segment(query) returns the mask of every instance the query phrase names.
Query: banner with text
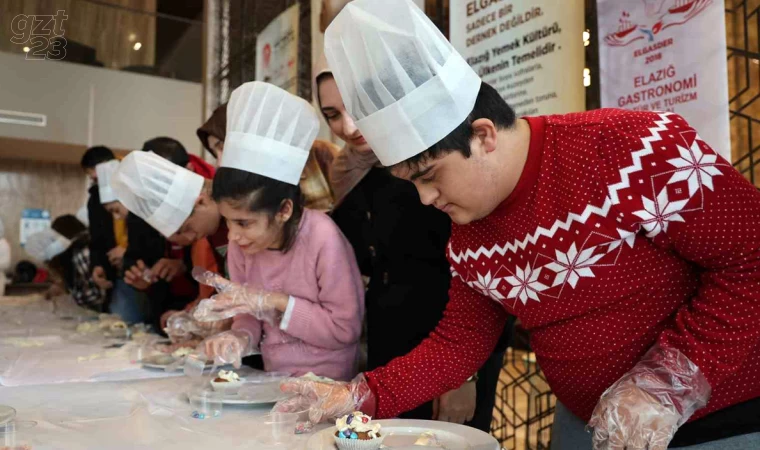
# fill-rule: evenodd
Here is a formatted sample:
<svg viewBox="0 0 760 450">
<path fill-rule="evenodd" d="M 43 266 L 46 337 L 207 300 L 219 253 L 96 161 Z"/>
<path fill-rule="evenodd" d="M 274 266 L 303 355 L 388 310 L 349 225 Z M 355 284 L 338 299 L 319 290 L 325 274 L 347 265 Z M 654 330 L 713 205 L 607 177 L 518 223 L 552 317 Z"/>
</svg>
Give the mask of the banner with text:
<svg viewBox="0 0 760 450">
<path fill-rule="evenodd" d="M 282 13 L 276 18 L 259 33 L 256 43 L 256 54 L 255 79 L 273 84 L 296 95 L 297 93 L 299 21 L 299 5 L 296 4 Z"/>
<path fill-rule="evenodd" d="M 483 80 L 498 90 L 502 96 L 517 112 L 518 116 L 554 114 L 585 110 L 585 89 L 583 84 L 584 56 L 583 36 L 584 24 L 584 0 L 476 0 L 450 0 L 450 38 L 452 43 Z"/>
<path fill-rule="evenodd" d="M 682 115 L 698 132 L 703 139 L 730 162 L 730 141 L 724 0 L 634 0 L 623 2 L 616 0 L 598 0 L 598 8 L 601 98 L 602 106 L 635 110 L 670 111 Z"/>
</svg>

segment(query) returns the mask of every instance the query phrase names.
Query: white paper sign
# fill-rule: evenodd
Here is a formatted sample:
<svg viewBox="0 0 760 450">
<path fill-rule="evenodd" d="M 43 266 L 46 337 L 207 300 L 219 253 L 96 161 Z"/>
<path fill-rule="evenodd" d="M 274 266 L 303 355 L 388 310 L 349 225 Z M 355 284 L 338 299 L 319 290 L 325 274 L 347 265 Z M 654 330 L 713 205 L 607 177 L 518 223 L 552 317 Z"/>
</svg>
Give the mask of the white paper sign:
<svg viewBox="0 0 760 450">
<path fill-rule="evenodd" d="M 519 116 L 565 113 L 585 110 L 585 89 L 583 85 L 584 53 L 583 40 L 584 18 L 584 4 L 582 0 L 545 0 L 523 1 L 493 0 L 451 0 L 450 21 L 450 38 L 452 43 L 485 82 L 497 89 Z"/>
<path fill-rule="evenodd" d="M 19 241 L 21 246 L 24 246 L 29 236 L 49 228 L 51 227 L 51 217 L 49 211 L 42 209 L 23 209 L 20 224 L 20 232 Z"/>
</svg>

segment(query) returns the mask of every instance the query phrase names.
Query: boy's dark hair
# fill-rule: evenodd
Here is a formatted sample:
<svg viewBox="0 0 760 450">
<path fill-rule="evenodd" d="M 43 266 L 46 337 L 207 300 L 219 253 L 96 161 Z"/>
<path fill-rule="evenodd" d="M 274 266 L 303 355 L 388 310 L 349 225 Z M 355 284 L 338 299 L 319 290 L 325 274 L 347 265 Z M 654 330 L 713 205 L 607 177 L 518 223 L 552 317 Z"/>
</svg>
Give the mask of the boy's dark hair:
<svg viewBox="0 0 760 450">
<path fill-rule="evenodd" d="M 108 147 L 102 146 L 93 146 L 95 147 L 88 148 L 83 155 L 80 162 L 82 169 L 88 169 L 95 168 L 98 164 L 115 159 L 115 155 Z"/>
<path fill-rule="evenodd" d="M 406 166 L 410 170 L 415 171 L 425 162 L 439 158 L 453 151 L 457 151 L 467 158 L 471 155 L 470 144 L 473 137 L 472 122 L 482 118 L 490 119 L 499 130 L 512 128 L 516 120 L 515 112 L 494 88 L 485 82 L 481 82 L 480 89 L 473 109 L 466 119 L 448 135 L 426 150 L 397 164 Z"/>
<path fill-rule="evenodd" d="M 283 252 L 289 251 L 295 242 L 304 208 L 302 194 L 299 186 L 286 183 L 260 175 L 232 168 L 223 167 L 218 169 L 214 178 L 212 196 L 215 202 L 219 202 L 223 200 L 231 203 L 236 207 L 245 208 L 253 212 L 259 212 L 266 213 L 271 221 L 279 211 L 284 200 L 290 199 L 293 203 L 293 214 L 284 226 Z"/>
<path fill-rule="evenodd" d="M 57 217 L 51 224 L 51 228 L 58 233 L 71 241 L 73 241 L 80 235 L 87 230 L 87 227 L 73 215 L 68 214 Z"/>
<path fill-rule="evenodd" d="M 189 157 L 187 152 L 183 145 L 178 141 L 169 137 L 157 137 L 145 142 L 142 149 L 144 151 L 151 151 L 179 166 L 186 167 L 189 162 Z"/>
</svg>

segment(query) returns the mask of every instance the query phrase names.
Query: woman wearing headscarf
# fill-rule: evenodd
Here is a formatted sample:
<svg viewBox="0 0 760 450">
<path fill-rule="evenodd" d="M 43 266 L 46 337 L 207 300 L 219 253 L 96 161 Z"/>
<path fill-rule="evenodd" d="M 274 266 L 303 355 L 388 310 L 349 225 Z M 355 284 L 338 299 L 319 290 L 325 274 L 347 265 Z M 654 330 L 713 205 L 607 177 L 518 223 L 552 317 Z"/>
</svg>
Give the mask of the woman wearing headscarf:
<svg viewBox="0 0 760 450">
<path fill-rule="evenodd" d="M 335 159 L 329 172 L 329 178 L 337 204 L 332 216 L 354 248 L 362 274 L 370 278 L 366 298 L 368 337 L 368 370 L 380 367 L 412 350 L 431 332 L 442 317 L 448 298 L 450 272 L 445 253 L 451 226 L 450 219 L 442 212 L 422 204 L 413 185 L 390 174 L 380 163 L 365 139 L 346 112 L 334 78 L 323 60 L 315 75 L 315 93 L 321 111 L 333 133 L 347 143 Z M 466 424 L 486 431 L 490 430 L 497 381 L 507 344 L 508 329 L 493 354 L 477 375 L 456 390 L 447 393 L 433 401 L 401 416 L 407 418 L 432 419 Z"/>
</svg>

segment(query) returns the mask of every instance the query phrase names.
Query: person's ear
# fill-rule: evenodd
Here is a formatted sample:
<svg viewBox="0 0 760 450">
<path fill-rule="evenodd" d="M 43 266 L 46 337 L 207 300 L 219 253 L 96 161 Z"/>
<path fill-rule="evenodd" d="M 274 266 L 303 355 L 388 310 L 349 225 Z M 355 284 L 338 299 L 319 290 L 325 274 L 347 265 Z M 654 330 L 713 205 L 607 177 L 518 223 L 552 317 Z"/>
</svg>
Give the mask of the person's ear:
<svg viewBox="0 0 760 450">
<path fill-rule="evenodd" d="M 285 223 L 292 217 L 294 210 L 294 202 L 290 199 L 285 199 L 281 204 L 280 209 L 276 216 L 277 223 L 281 225 Z"/>
<path fill-rule="evenodd" d="M 473 134 L 473 138 L 471 142 L 471 151 L 474 153 L 479 153 L 486 154 L 495 151 L 497 147 L 497 130 L 495 124 L 490 119 L 483 118 L 475 120 L 472 124 Z"/>
</svg>

